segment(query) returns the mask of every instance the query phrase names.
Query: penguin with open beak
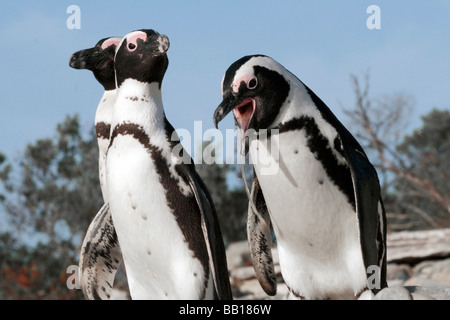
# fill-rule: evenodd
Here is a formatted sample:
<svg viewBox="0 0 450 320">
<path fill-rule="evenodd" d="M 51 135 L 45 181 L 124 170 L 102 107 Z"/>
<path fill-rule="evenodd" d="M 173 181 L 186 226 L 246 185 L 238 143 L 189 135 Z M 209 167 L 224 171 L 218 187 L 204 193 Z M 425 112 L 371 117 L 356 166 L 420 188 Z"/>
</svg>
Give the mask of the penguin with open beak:
<svg viewBox="0 0 450 320">
<path fill-rule="evenodd" d="M 319 97 L 293 74 L 272 58 L 262 55 L 244 56 L 232 64 L 225 73 L 222 83 L 223 100 L 213 114 L 215 126 L 231 112 L 243 135 L 249 138 L 249 151 L 253 161 L 254 175 L 248 213 L 248 233 L 252 259 L 259 282 L 268 295 L 276 294 L 276 279 L 272 261 L 270 224 L 272 225 L 277 242 L 281 272 L 292 298 L 305 299 L 368 299 L 387 286 L 386 277 L 386 220 L 377 173 L 361 146 Z M 277 170 L 264 171 L 264 164 L 271 161 L 277 164 Z M 265 135 L 258 134 L 262 130 L 267 130 Z"/>
</svg>

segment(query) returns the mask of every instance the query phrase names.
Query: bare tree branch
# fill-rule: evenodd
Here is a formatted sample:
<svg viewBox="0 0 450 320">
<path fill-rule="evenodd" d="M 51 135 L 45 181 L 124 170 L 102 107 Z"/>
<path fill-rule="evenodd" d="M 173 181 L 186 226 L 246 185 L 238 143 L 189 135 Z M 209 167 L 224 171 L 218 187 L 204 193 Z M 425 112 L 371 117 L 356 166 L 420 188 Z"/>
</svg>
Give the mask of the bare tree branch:
<svg viewBox="0 0 450 320">
<path fill-rule="evenodd" d="M 421 190 L 422 195 L 444 208 L 450 215 L 450 197 L 441 189 L 434 179 L 436 175 L 435 168 L 439 168 L 440 160 L 438 155 L 431 150 L 420 154 L 410 154 L 408 158 L 396 148 L 406 135 L 404 133 L 409 115 L 414 101 L 411 97 L 404 94 L 385 95 L 377 99 L 371 99 L 369 95 L 369 76 L 367 72 L 362 83 L 356 75 L 349 76 L 351 81 L 355 95 L 355 104 L 353 108 L 344 108 L 344 113 L 351 121 L 355 135 L 365 148 L 375 154 L 376 158 L 374 164 L 382 174 L 383 178 L 393 176 L 392 181 L 383 181 L 387 184 L 381 188 L 386 190 L 401 178 Z M 426 211 L 409 203 L 404 205 L 433 227 L 439 227 L 438 223 Z M 448 180 L 448 172 L 443 172 L 442 177 Z"/>
</svg>

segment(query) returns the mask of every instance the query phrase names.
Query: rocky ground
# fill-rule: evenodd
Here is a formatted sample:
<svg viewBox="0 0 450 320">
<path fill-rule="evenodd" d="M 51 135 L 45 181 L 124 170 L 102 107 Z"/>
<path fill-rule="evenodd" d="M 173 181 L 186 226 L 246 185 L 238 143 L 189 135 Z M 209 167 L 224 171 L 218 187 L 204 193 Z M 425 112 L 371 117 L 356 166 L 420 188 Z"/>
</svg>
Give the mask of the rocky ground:
<svg viewBox="0 0 450 320">
<path fill-rule="evenodd" d="M 450 229 L 440 229 L 427 231 L 403 232 L 388 234 L 387 243 L 387 278 L 389 288 L 380 292 L 374 299 L 387 300 L 450 300 Z M 262 289 L 258 282 L 252 265 L 247 241 L 233 243 L 227 247 L 227 258 L 234 299 L 241 300 L 281 300 L 287 298 L 288 291 L 281 275 L 276 247 L 272 249 L 275 270 L 278 276 L 278 287 L 276 296 L 269 297 Z M 128 291 L 113 289 L 112 300 L 120 300 L 129 299 Z"/>
<path fill-rule="evenodd" d="M 450 300 L 450 229 L 418 232 L 405 232 L 394 234 L 388 236 L 388 253 L 387 276 L 389 288 L 377 294 L 376 299 L 413 300 L 433 299 L 438 300 Z M 251 262 L 247 241 L 232 243 L 227 249 L 228 265 L 230 272 L 230 278 L 235 298 L 244 300 L 275 299 L 286 299 L 288 291 L 283 281 L 278 263 L 277 249 L 273 247 L 273 255 L 276 271 L 278 275 L 278 288 L 276 296 L 270 297 L 262 290 L 256 278 Z"/>
</svg>

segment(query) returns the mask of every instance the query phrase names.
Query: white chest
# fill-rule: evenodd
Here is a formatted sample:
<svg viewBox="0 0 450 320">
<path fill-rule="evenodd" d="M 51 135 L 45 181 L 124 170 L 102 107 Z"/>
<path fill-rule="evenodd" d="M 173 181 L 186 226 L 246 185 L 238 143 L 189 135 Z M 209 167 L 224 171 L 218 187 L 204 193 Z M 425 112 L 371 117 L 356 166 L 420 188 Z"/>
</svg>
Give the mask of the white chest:
<svg viewBox="0 0 450 320">
<path fill-rule="evenodd" d="M 95 124 L 97 135 L 97 139 L 99 150 L 99 177 L 103 198 L 105 203 L 109 202 L 108 201 L 106 189 L 106 154 L 109 144 L 109 139 L 110 127 L 112 119 L 114 107 L 116 100 L 116 90 L 110 90 L 104 92 L 96 111 L 95 120 Z"/>
<path fill-rule="evenodd" d="M 171 195 L 165 184 L 168 174 L 178 182 L 178 187 L 185 196 L 191 193 L 189 188 L 176 173 L 174 164 L 177 159 L 172 154 L 166 137 L 163 108 L 158 83 L 147 84 L 128 79 L 122 85 L 118 92 L 111 124 L 112 142 L 108 150 L 106 160 L 106 174 L 107 192 L 112 216 L 123 255 L 132 299 L 201 299 L 205 286 L 205 271 L 201 262 L 190 249 L 188 241 L 184 236 L 168 200 Z M 212 285 L 206 290 L 206 298 L 212 298 Z M 166 177 L 160 174 L 161 165 L 166 167 Z M 123 130 L 114 130 L 123 125 Z"/>
<path fill-rule="evenodd" d="M 344 194 L 340 191 L 329 177 L 322 165 L 308 147 L 304 131 L 289 131 L 272 137 L 269 141 L 253 141 L 250 151 L 255 163 L 254 167 L 268 207 L 276 236 L 280 258 L 280 264 L 285 280 L 292 289 L 306 297 L 327 296 L 330 292 L 335 293 L 340 291 L 357 293 L 366 283 L 359 240 L 356 213 Z"/>
<path fill-rule="evenodd" d="M 193 258 L 187 243 L 167 202 L 166 196 L 167 192 L 164 188 L 148 150 L 144 149 L 140 143 L 131 136 L 117 136 L 108 152 L 107 163 L 107 173 L 108 193 L 113 219 L 123 254 L 129 280 L 130 289 L 133 299 L 198 299 L 204 285 L 203 268 L 199 260 Z"/>
</svg>

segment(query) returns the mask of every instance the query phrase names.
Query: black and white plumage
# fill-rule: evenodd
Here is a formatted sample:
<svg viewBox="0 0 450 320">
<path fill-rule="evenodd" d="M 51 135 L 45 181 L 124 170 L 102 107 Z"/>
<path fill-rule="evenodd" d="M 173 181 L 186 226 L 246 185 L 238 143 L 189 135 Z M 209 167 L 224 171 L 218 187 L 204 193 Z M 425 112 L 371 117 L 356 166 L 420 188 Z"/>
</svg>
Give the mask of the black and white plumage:
<svg viewBox="0 0 450 320">
<path fill-rule="evenodd" d="M 113 286 L 116 273 L 119 268 L 122 258 L 121 250 L 119 244 L 109 208 L 109 204 L 104 204 L 91 223 L 88 229 L 82 244 L 81 249 L 79 265 L 79 271 L 81 288 L 86 299 L 93 300 L 107 300 L 111 299 Z"/>
<path fill-rule="evenodd" d="M 377 174 L 358 142 L 319 98 L 293 74 L 269 57 L 261 55 L 245 56 L 232 64 L 226 72 L 222 84 L 223 101 L 215 111 L 214 120 L 216 125 L 232 110 L 236 122 L 244 132 L 254 129 L 257 133 L 249 141 L 249 150 L 253 160 L 254 176 L 249 207 L 248 234 L 255 271 L 264 290 L 272 296 L 276 291 L 276 282 L 270 252 L 270 231 L 268 225 L 271 221 L 276 236 L 281 272 L 292 296 L 303 299 L 345 299 L 368 298 L 386 286 L 386 221 Z M 275 170 L 267 171 L 264 164 L 276 164 Z M 261 129 L 269 129 L 266 136 L 259 134 Z M 368 278 L 375 280 L 369 286 Z M 373 275 L 372 265 L 377 271 Z"/>
<path fill-rule="evenodd" d="M 71 56 L 69 64 L 72 68 L 91 70 L 99 83 L 103 86 L 105 90 L 96 111 L 95 120 L 96 135 L 99 148 L 99 175 L 104 204 L 90 225 L 88 229 L 82 245 L 79 264 L 81 287 L 86 299 L 110 299 L 112 289 L 116 272 L 122 259 L 119 245 L 109 209 L 106 188 L 106 180 L 105 169 L 106 153 L 109 143 L 110 127 L 114 105 L 116 100 L 116 92 L 114 62 L 115 51 L 122 38 L 118 37 L 110 37 L 101 40 L 92 48 L 78 51 Z"/>
<path fill-rule="evenodd" d="M 95 121 L 95 125 L 97 140 L 99 148 L 99 174 L 102 193 L 105 203 L 107 203 L 105 181 L 105 166 L 106 152 L 109 145 L 109 139 L 111 122 L 113 110 L 116 99 L 116 86 L 115 81 L 114 58 L 116 49 L 122 38 L 120 37 L 110 37 L 101 40 L 92 48 L 78 51 L 71 56 L 69 64 L 72 68 L 79 69 L 84 69 L 91 70 L 99 83 L 103 86 L 105 90 L 96 110 Z"/>
<path fill-rule="evenodd" d="M 224 246 L 213 203 L 206 187 L 191 164 L 182 163 L 184 154 L 175 153 L 173 148 L 180 143 L 174 129 L 166 118 L 162 103 L 161 84 L 168 65 L 167 51 L 169 47 L 169 39 L 153 30 L 138 30 L 125 36 L 116 53 L 115 61 L 117 92 L 117 99 L 114 109 L 110 144 L 107 155 L 107 189 L 113 219 L 124 259 L 131 296 L 136 299 L 232 299 Z"/>
</svg>

